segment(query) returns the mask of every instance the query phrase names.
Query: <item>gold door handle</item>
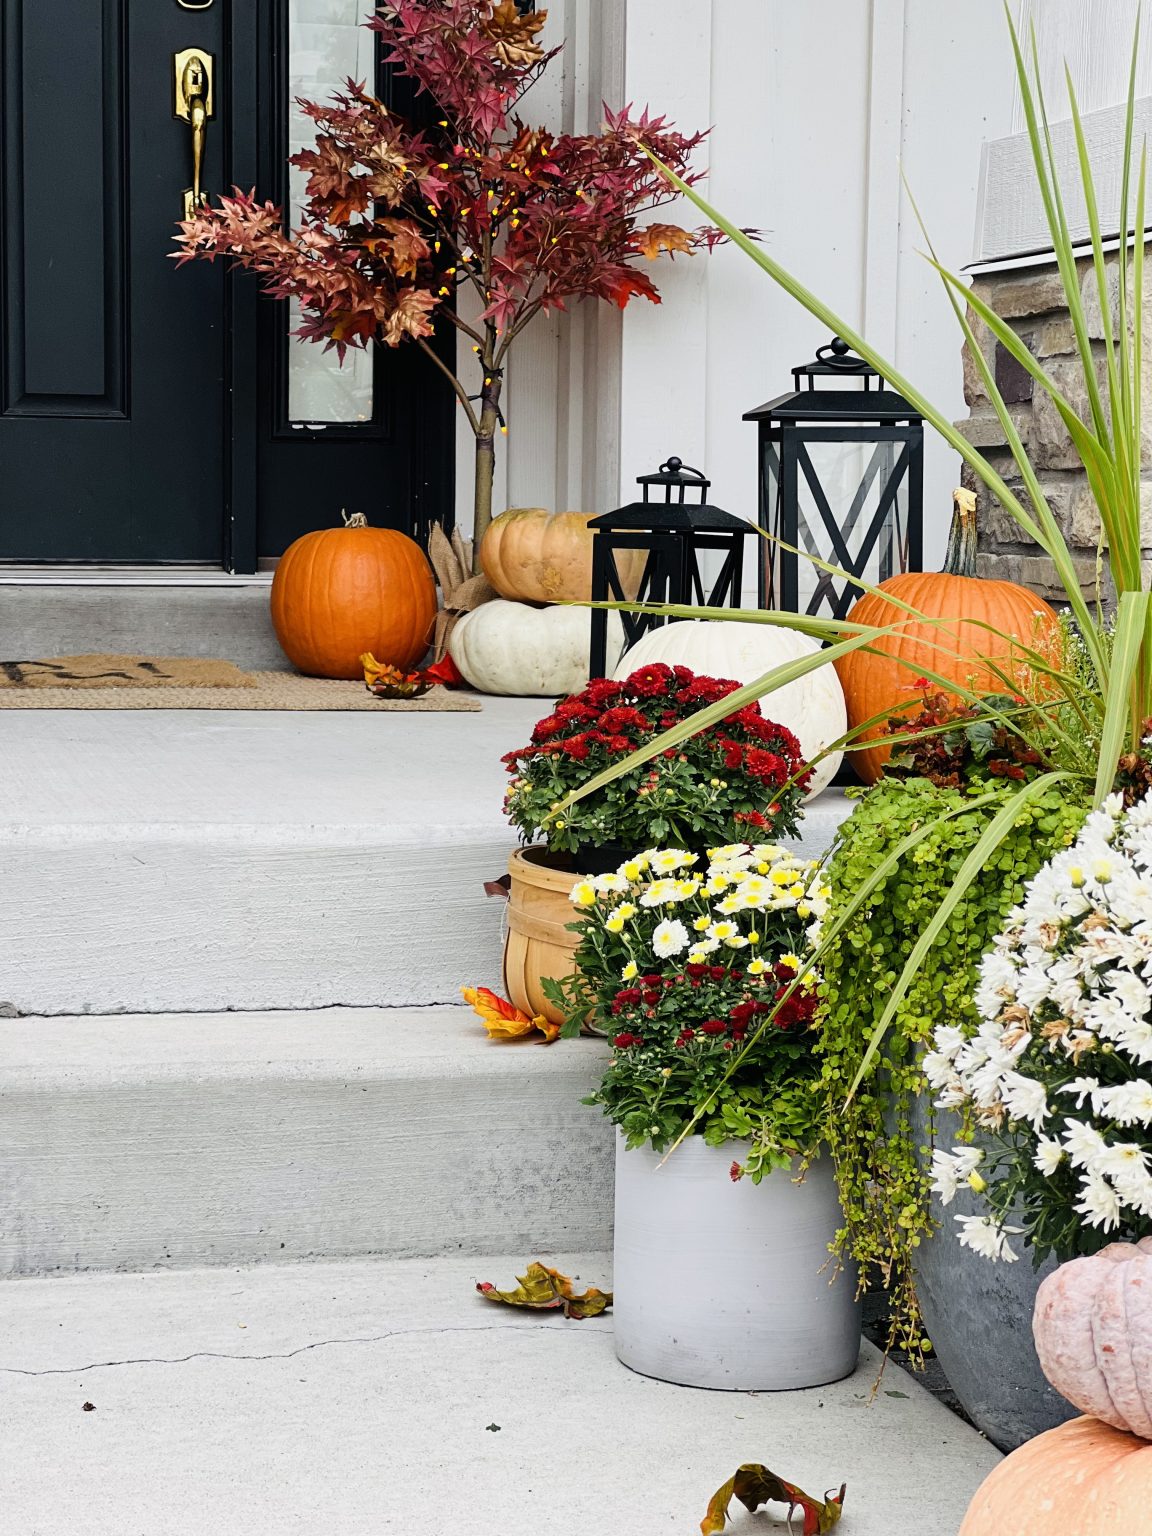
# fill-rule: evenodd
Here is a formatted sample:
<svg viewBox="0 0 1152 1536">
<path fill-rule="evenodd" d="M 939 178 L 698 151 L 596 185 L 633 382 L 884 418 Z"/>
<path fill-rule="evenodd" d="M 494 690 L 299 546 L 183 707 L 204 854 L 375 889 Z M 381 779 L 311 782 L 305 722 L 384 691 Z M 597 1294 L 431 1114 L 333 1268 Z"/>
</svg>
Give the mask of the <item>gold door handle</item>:
<svg viewBox="0 0 1152 1536">
<path fill-rule="evenodd" d="M 203 95 L 193 93 L 190 103 L 191 110 L 190 115 L 192 138 L 193 172 L 193 184 L 191 190 L 190 205 L 192 210 L 199 210 L 206 203 L 206 195 L 201 188 L 201 181 L 207 118 Z"/>
<path fill-rule="evenodd" d="M 174 116 L 189 123 L 191 129 L 193 184 L 183 193 L 184 219 L 192 219 L 197 211 L 207 205 L 208 197 L 202 186 L 202 177 L 207 121 L 214 116 L 213 91 L 213 55 L 194 49 L 187 49 L 173 55 L 175 94 Z"/>
</svg>

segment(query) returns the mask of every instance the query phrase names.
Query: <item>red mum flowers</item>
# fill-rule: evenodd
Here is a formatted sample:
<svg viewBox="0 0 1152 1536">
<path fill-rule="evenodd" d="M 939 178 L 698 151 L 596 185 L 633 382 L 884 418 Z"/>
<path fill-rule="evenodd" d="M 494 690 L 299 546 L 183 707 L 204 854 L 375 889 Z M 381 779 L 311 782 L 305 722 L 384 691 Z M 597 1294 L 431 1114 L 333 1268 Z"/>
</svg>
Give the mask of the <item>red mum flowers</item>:
<svg viewBox="0 0 1152 1536">
<path fill-rule="evenodd" d="M 797 740 L 789 730 L 765 719 L 755 705 L 738 710 L 723 723 L 706 727 L 673 748 L 665 748 L 580 802 L 565 802 L 593 776 L 697 714 L 701 708 L 736 691 L 737 682 L 694 675 L 688 668 L 656 664 L 638 669 L 623 681 L 595 679 L 582 691 L 558 702 L 536 725 L 528 746 L 502 759 L 513 779 L 505 810 L 527 842 L 542 832 L 552 852 L 574 853 L 587 844 L 639 849 L 651 846 L 654 828 L 667 828 L 667 837 L 689 848 L 720 847 L 754 830 L 767 836 L 794 834 L 808 775 Z"/>
</svg>

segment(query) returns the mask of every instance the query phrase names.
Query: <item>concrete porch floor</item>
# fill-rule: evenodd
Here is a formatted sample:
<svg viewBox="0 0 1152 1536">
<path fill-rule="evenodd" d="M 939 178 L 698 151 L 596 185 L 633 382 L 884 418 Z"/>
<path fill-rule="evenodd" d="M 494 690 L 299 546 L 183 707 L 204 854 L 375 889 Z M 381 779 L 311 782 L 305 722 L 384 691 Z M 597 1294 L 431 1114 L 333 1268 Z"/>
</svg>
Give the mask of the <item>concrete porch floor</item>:
<svg viewBox="0 0 1152 1536">
<path fill-rule="evenodd" d="M 530 1254 L 509 1257 L 373 1262 L 4 1282 L 0 1324 L 0 1497 L 6 1528 L 33 1536 L 114 1536 L 159 1531 L 175 1536 L 372 1536 L 389 1532 L 444 1536 L 505 1536 L 517 1530 L 560 1536 L 671 1536 L 695 1532 L 712 1492 L 744 1461 L 761 1461 L 815 1495 L 847 1481 L 844 1528 L 855 1536 L 954 1536 L 969 1499 L 1000 1454 L 893 1365 L 872 1397 L 880 1357 L 866 1344 L 855 1376 L 824 1388 L 778 1394 L 708 1392 L 666 1385 L 632 1374 L 613 1356 L 611 1316 L 577 1323 L 500 1308 L 475 1296 L 476 1280 L 507 1284 Z M 559 1266 L 594 1285 L 609 1280 L 609 1255 L 561 1256 Z M 739 1511 L 731 1531 L 785 1530 Z"/>
<path fill-rule="evenodd" d="M 0 1000 L 28 1014 L 294 1009 L 333 1006 L 424 1006 L 458 1001 L 460 982 L 498 983 L 502 903 L 484 896 L 482 883 L 501 874 L 516 838 L 503 818 L 504 753 L 524 743 L 547 700 L 484 698 L 481 714 L 389 713 L 371 715 L 118 711 L 16 711 L 0 713 L 0 921 L 7 938 L 0 964 Z M 803 842 L 815 852 L 826 846 L 846 809 L 842 796 L 828 791 L 809 810 Z"/>
</svg>

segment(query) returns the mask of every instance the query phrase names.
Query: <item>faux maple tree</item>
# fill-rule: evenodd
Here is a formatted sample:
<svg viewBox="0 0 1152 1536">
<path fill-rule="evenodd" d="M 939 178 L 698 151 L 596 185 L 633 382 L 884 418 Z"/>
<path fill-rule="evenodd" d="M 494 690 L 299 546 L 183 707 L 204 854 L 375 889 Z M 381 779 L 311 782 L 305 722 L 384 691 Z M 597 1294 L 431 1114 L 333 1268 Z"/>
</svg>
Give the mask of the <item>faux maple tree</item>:
<svg viewBox="0 0 1152 1536">
<path fill-rule="evenodd" d="M 178 261 L 225 258 L 257 273 L 273 297 L 299 300 L 305 318 L 298 334 L 344 354 L 349 347 L 415 342 L 446 375 L 476 437 L 474 548 L 491 518 L 493 475 L 504 369 L 511 346 L 535 317 L 587 296 L 626 305 L 634 295 L 661 301 L 645 263 L 664 253 L 689 253 L 717 242 L 718 232 L 645 220 L 674 194 L 645 151 L 691 183 L 690 158 L 704 135 L 683 136 L 661 118 L 607 110 L 600 134 L 558 135 L 526 125 L 516 113 L 521 98 L 559 51 L 539 42 L 547 12 L 522 15 L 514 0 L 392 0 L 367 25 L 382 36 L 386 61 L 430 99 L 435 126 L 418 127 L 352 80 L 329 103 L 300 102 L 317 127 L 316 147 L 290 157 L 308 176 L 301 226 L 288 230 L 277 207 L 238 190 L 180 226 Z M 477 371 L 473 389 L 430 343 L 438 321 L 453 325 L 469 340 Z M 466 288 L 477 296 L 469 309 L 457 302 Z"/>
</svg>

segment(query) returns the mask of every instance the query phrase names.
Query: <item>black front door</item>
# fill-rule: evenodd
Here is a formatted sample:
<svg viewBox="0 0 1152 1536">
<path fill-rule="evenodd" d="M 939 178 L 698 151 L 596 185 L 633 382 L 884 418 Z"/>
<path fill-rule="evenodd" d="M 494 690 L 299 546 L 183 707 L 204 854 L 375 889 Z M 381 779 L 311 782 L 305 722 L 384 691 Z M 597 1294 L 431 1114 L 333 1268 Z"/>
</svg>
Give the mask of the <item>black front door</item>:
<svg viewBox="0 0 1152 1536">
<path fill-rule="evenodd" d="M 292 145 L 293 58 L 341 58 L 333 0 L 0 0 L 3 99 L 0 148 L 0 562 L 188 563 L 251 570 L 302 532 L 338 521 L 341 506 L 417 534 L 450 510 L 453 401 L 424 357 L 381 353 L 343 376 L 291 336 L 288 307 L 257 298 L 253 279 L 199 262 L 178 269 L 168 255 L 194 178 L 195 138 L 201 136 L 201 186 L 209 197 L 238 184 L 283 201 L 291 194 L 283 162 Z"/>
</svg>

